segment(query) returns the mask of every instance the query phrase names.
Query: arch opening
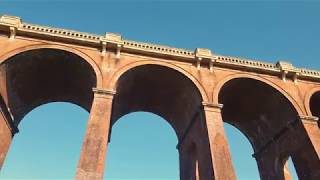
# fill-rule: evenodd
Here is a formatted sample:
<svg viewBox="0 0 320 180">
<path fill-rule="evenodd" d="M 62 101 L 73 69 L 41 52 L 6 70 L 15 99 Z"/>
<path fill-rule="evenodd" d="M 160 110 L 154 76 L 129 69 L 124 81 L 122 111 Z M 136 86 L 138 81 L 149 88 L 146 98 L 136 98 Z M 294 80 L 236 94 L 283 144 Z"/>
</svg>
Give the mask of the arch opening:
<svg viewBox="0 0 320 180">
<path fill-rule="evenodd" d="M 89 114 L 86 110 L 79 106 L 71 103 L 59 102 L 54 102 L 38 106 L 24 116 L 24 117 L 19 125 L 20 132 L 16 134 L 12 142 L 3 167 L 0 174 L 0 179 L 73 179 L 79 157 L 87 121 Z"/>
<path fill-rule="evenodd" d="M 254 152 L 252 147 L 249 141 L 245 135 L 241 133 L 241 131 L 235 127 L 225 122 L 224 123 L 224 127 L 230 148 L 231 151 L 233 164 L 237 178 L 240 179 L 259 179 L 259 171 L 257 165 L 255 161 L 252 157 L 252 155 Z"/>
<path fill-rule="evenodd" d="M 23 117 L 34 108 L 42 104 L 61 101 L 62 102 L 70 102 L 78 105 L 89 111 L 91 106 L 93 97 L 92 88 L 96 86 L 97 82 L 96 73 L 90 64 L 81 57 L 73 53 L 64 50 L 47 48 L 41 48 L 22 52 L 9 58 L 0 65 L 1 79 L 1 94 L 4 100 L 13 115 L 15 125 L 18 125 Z"/>
<path fill-rule="evenodd" d="M 179 163 L 178 152 L 175 145 L 178 143 L 178 139 L 172 126 L 163 118 L 153 113 L 140 111 L 138 112 L 133 112 L 120 117 L 114 125 L 112 132 L 112 141 L 108 144 L 107 162 L 107 166 L 105 169 L 105 179 L 152 179 L 156 178 L 163 179 L 179 179 Z"/>
<path fill-rule="evenodd" d="M 202 122 L 202 120 L 198 115 L 202 113 L 202 97 L 200 91 L 194 83 L 186 76 L 179 71 L 168 67 L 156 64 L 147 64 L 145 65 L 140 65 L 128 70 L 122 74 L 118 80 L 116 90 L 117 92 L 113 100 L 113 105 L 111 121 L 113 125 L 119 118 L 128 113 L 140 111 L 149 112 L 158 115 L 167 121 L 174 130 L 178 139 L 177 147 L 179 151 L 180 177 L 182 179 L 190 178 L 196 176 L 196 174 L 191 174 L 190 168 L 192 168 L 192 172 L 196 173 L 194 162 L 195 158 L 200 158 L 194 153 L 187 153 L 190 149 L 189 143 L 195 143 L 195 137 L 204 135 L 202 126 L 198 123 L 196 123 L 198 127 L 191 128 L 194 121 L 198 122 Z M 207 144 L 198 142 L 197 145 L 202 146 L 201 148 L 206 150 L 202 156 L 203 163 L 207 163 L 210 155 Z M 212 176 L 213 173 L 210 174 L 210 163 L 202 167 L 203 172 L 205 172 L 203 176 Z M 196 134 L 195 132 L 201 129 L 203 134 Z M 208 141 L 208 137 L 203 137 L 202 141 Z M 198 128 L 195 130 L 190 130 L 190 129 Z M 201 138 L 196 138 L 200 141 Z"/>
<path fill-rule="evenodd" d="M 292 129 L 296 127 L 299 123 L 298 118 L 298 113 L 291 102 L 286 97 L 286 96 L 270 85 L 262 81 L 245 77 L 247 78 L 237 78 L 227 81 L 220 90 L 218 98 L 220 103 L 224 105 L 222 112 L 222 117 L 225 122 L 232 125 L 238 129 L 247 137 L 253 148 L 254 152 L 253 156 L 257 162 L 261 179 L 274 178 L 283 178 L 283 168 L 276 167 L 277 162 L 282 162 L 283 156 L 288 157 L 288 155 L 301 149 L 301 147 L 297 145 L 298 140 L 295 135 L 295 133 Z"/>
<path fill-rule="evenodd" d="M 147 65 L 142 65 L 131 69 L 126 72 L 118 79 L 116 91 L 117 91 L 113 101 L 112 124 L 120 117 L 131 112 L 142 111 L 151 112 L 160 116 L 167 120 L 174 129 L 180 141 L 187 127 L 195 113 L 197 113 L 201 108 L 202 98 L 197 88 L 192 81 L 176 70 L 160 65 L 149 64 Z"/>
</svg>

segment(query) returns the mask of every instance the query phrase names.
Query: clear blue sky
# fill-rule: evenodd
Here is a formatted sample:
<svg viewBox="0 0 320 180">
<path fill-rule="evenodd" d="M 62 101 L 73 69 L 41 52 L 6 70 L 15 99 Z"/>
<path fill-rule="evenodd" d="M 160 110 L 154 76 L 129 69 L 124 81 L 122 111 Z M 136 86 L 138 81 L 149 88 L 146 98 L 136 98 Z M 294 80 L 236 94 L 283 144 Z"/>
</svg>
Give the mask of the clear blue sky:
<svg viewBox="0 0 320 180">
<path fill-rule="evenodd" d="M 111 1 L 107 2 L 97 1 L 70 1 L 4 1 L 0 1 L 0 13 L 5 14 L 20 16 L 27 22 L 102 34 L 106 32 L 115 32 L 120 33 L 127 39 L 150 42 L 191 49 L 198 47 L 210 48 L 214 52 L 219 54 L 237 56 L 258 59 L 271 62 L 275 62 L 280 59 L 290 60 L 295 66 L 320 69 L 320 64 L 318 60 L 320 36 L 320 3 L 315 2 L 244 2 L 211 2 L 155 1 L 151 2 L 143 1 Z M 29 179 L 69 179 L 74 176 L 76 165 L 79 157 L 80 149 L 88 115 L 83 109 L 74 105 L 65 103 L 52 103 L 40 107 L 29 113 L 19 126 L 20 132 L 15 137 L 0 176 L 1 179 L 12 179 L 16 178 Z M 107 158 L 106 179 L 178 179 L 178 156 L 176 148 L 177 139 L 171 127 L 160 117 L 146 113 L 134 113 L 123 117 L 113 128 L 112 141 L 109 145 Z M 230 126 L 225 125 L 231 148 L 232 156 L 238 178 L 242 180 L 259 179 L 256 165 L 254 160 L 251 156 L 252 150 L 249 143 L 241 133 Z"/>
</svg>

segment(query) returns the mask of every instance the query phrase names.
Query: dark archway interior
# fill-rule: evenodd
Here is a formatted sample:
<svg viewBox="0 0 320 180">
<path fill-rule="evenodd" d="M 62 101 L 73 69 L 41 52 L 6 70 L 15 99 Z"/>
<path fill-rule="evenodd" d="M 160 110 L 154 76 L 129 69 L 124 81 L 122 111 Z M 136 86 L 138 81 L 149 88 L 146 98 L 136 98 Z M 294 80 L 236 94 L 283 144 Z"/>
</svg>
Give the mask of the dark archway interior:
<svg viewBox="0 0 320 180">
<path fill-rule="evenodd" d="M 294 122 L 297 118 L 297 113 L 292 105 L 286 97 L 278 91 L 269 85 L 260 81 L 248 78 L 238 78 L 229 81 L 223 86 L 219 95 L 219 103 L 224 105 L 222 112 L 223 119 L 224 121 L 233 125 L 238 128 L 241 132 L 245 134 L 252 144 L 255 151 L 259 151 L 267 143 L 272 139 L 275 139 L 278 134 L 286 127 L 288 123 Z"/>
<path fill-rule="evenodd" d="M 114 99 L 112 118 L 112 123 L 113 123 L 122 116 L 131 112 L 140 111 L 152 112 L 167 120 L 175 130 L 179 140 L 181 138 L 191 120 L 195 113 L 200 110 L 202 99 L 199 91 L 192 81 L 177 71 L 163 66 L 155 65 L 142 65 L 129 70 L 120 77 L 117 86 L 117 92 Z"/>
<path fill-rule="evenodd" d="M 284 179 L 284 163 L 290 155 L 298 172 L 299 179 L 319 179 L 319 174 L 315 167 L 319 167 L 319 162 L 317 159 L 317 155 L 301 121 L 298 118 L 298 114 L 291 102 L 281 93 L 274 88 L 267 84 L 257 80 L 246 78 L 237 78 L 227 82 L 222 88 L 219 97 L 219 103 L 225 104 L 221 114 L 224 121 L 233 125 L 238 128 L 241 132 L 245 134 L 250 141 L 254 149 L 256 158 L 258 165 L 261 179 Z M 320 95 L 317 93 L 311 97 L 310 104 L 311 110 L 314 116 L 320 115 L 317 109 L 319 105 Z"/>
<path fill-rule="evenodd" d="M 310 108 L 312 115 L 317 117 L 320 118 L 320 91 L 319 91 L 315 93 L 311 96 L 310 103 Z M 318 122 L 318 124 L 320 128 L 320 124 Z"/>
<path fill-rule="evenodd" d="M 294 131 L 291 130 L 299 124 L 297 120 L 298 116 L 297 112 L 289 100 L 280 92 L 271 86 L 261 81 L 249 78 L 238 78 L 228 81 L 222 88 L 219 95 L 219 103 L 223 104 L 222 117 L 224 121 L 231 124 L 239 129 L 250 141 L 253 147 L 258 165 L 261 179 L 283 179 L 285 174 L 283 170 L 285 158 L 298 149 L 301 149 L 297 140 L 294 139 Z"/>
<path fill-rule="evenodd" d="M 11 110 L 16 124 L 30 111 L 34 108 L 42 104 L 59 101 L 66 102 L 70 102 L 78 105 L 90 112 L 90 109 L 93 97 L 92 88 L 96 86 L 96 77 L 93 68 L 83 59 L 77 55 L 66 51 L 54 49 L 38 49 L 24 52 L 16 55 L 10 58 L 3 63 L 0 68 L 5 77 L 4 80 L 2 77 L 2 84 L 6 84 L 8 106 Z"/>
</svg>

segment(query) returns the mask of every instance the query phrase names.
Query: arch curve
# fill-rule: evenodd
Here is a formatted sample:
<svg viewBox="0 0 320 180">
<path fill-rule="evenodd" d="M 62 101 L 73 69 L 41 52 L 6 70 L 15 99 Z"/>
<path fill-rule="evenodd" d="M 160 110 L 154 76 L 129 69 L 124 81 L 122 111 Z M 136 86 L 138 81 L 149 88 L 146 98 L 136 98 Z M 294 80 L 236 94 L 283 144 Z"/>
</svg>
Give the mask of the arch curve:
<svg viewBox="0 0 320 180">
<path fill-rule="evenodd" d="M 202 85 L 195 77 L 188 72 L 182 68 L 171 63 L 167 62 L 158 61 L 148 60 L 142 60 L 144 61 L 139 61 L 128 64 L 122 67 L 116 72 L 114 74 L 111 79 L 109 88 L 115 90 L 116 90 L 118 81 L 123 74 L 124 74 L 131 69 L 141 66 L 146 65 L 157 65 L 166 67 L 174 70 L 180 73 L 186 77 L 191 81 L 192 81 L 195 86 L 196 86 L 200 93 L 203 101 L 207 102 L 209 99 L 204 87 Z"/>
<path fill-rule="evenodd" d="M 219 94 L 223 86 L 230 81 L 234 79 L 246 78 L 256 80 L 266 84 L 267 85 L 276 90 L 284 96 L 293 106 L 299 115 L 301 115 L 305 114 L 305 112 L 303 108 L 301 108 L 294 98 L 289 94 L 282 88 L 270 81 L 265 78 L 253 75 L 241 73 L 235 73 L 237 74 L 232 74 L 227 76 L 223 79 L 218 82 L 213 91 L 212 98 L 213 96 L 213 102 L 218 103 L 219 101 Z"/>
<path fill-rule="evenodd" d="M 175 69 L 162 64 L 146 61 L 132 64 L 120 69 L 113 77 L 111 82 L 112 88 L 118 93 L 114 96 L 111 123 L 113 123 L 119 119 L 123 115 L 131 112 L 140 111 L 150 112 L 160 116 L 169 122 L 176 131 L 178 137 L 181 139 L 185 131 L 195 114 L 200 110 L 203 99 L 200 91 L 190 78 L 181 73 Z"/>
<path fill-rule="evenodd" d="M 319 93 L 320 93 L 320 87 L 315 87 L 313 88 L 309 91 L 307 93 L 304 99 L 304 104 L 305 110 L 307 114 L 308 115 L 313 116 L 313 115 L 310 104 L 311 102 L 312 97 L 316 94 Z"/>
<path fill-rule="evenodd" d="M 300 121 L 299 117 L 303 112 L 302 99 L 294 99 L 295 96 L 290 96 L 289 92 L 286 92 L 284 88 L 281 88 L 282 84 L 278 84 L 272 80 L 265 79 L 253 76 L 240 74 L 233 74 L 220 81 L 215 91 L 215 100 L 223 104 L 222 115 L 223 121 L 236 124 L 236 127 L 251 141 L 259 168 L 261 178 L 268 177 L 284 177 L 283 171 L 284 161 L 288 156 L 292 156 L 297 165 L 306 164 L 310 159 L 304 156 L 308 150 L 308 157 L 316 154 L 311 144 L 303 122 Z M 305 174 L 300 177 L 307 176 L 311 177 L 312 171 L 302 166 L 303 172 L 298 174 Z M 320 103 L 320 92 L 315 99 Z M 316 88 L 311 92 L 319 92 Z M 315 104 L 317 105 L 312 107 L 319 107 L 319 103 Z M 311 158 L 310 162 L 318 158 Z M 280 79 L 278 82 L 281 83 Z"/>
<path fill-rule="evenodd" d="M 175 127 L 170 123 L 164 119 L 163 118 L 161 115 L 156 112 L 144 111 L 133 111 L 131 112 L 130 112 L 119 117 L 117 121 L 113 122 L 113 124 L 111 124 L 111 127 L 112 129 L 120 122 L 122 121 L 119 119 L 126 119 L 124 118 L 129 117 L 135 114 L 144 113 L 144 114 L 148 114 L 148 116 L 154 116 L 158 118 L 162 118 L 159 120 L 164 121 L 164 123 L 170 127 L 170 131 L 171 129 L 175 135 L 175 137 L 178 141 L 178 137 L 179 137 L 176 131 L 175 132 Z"/>
<path fill-rule="evenodd" d="M 271 82 L 265 79 L 249 75 L 237 74 L 228 75 L 222 82 L 221 80 L 215 90 L 214 101 L 224 104 L 224 108 L 222 110 L 222 115 L 223 121 L 228 122 L 236 127 L 247 137 L 253 146 L 254 152 L 259 152 L 274 136 L 285 128 L 287 124 L 296 122 L 299 114 L 303 112 L 291 97 L 282 89 Z"/>
<path fill-rule="evenodd" d="M 9 107 L 17 125 L 27 113 L 39 105 L 47 103 L 60 101 L 72 103 L 79 105 L 89 111 L 91 106 L 93 94 L 92 88 L 101 86 L 102 78 L 98 67 L 89 56 L 74 49 L 66 47 L 53 45 L 32 45 L 19 48 L 11 51 L 0 57 L 1 73 L 5 73 L 1 81 L 4 88 L 1 92 L 5 97 L 8 108 Z"/>
<path fill-rule="evenodd" d="M 89 55 L 85 53 L 80 50 L 67 46 L 54 44 L 46 44 L 42 43 L 40 44 L 36 44 L 24 46 L 11 50 L 0 56 L 0 64 L 4 63 L 12 57 L 21 53 L 33 50 L 42 49 L 55 49 L 65 51 L 73 54 L 78 56 L 84 60 L 91 66 L 95 73 L 97 81 L 96 86 L 97 88 L 101 88 L 102 86 L 102 73 L 99 67 L 96 63 Z"/>
</svg>

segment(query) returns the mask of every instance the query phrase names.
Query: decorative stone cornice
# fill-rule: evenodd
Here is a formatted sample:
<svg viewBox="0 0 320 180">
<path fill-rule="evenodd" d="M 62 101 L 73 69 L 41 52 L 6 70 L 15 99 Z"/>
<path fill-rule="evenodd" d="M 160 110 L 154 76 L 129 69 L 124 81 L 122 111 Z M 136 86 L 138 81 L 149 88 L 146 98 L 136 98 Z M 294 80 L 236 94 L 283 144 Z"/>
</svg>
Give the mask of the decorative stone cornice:
<svg viewBox="0 0 320 180">
<path fill-rule="evenodd" d="M 262 62 L 263 61 L 250 60 L 241 58 L 226 56 L 216 55 L 216 64 L 223 66 L 223 65 L 235 68 L 242 68 L 254 70 L 258 70 L 271 73 L 279 73 L 280 71 L 280 69 L 276 67 L 276 65 L 272 63 Z"/>
<path fill-rule="evenodd" d="M 195 54 L 193 51 L 185 50 L 187 49 L 176 48 L 165 46 L 147 43 L 142 42 L 138 42 L 129 40 L 123 40 L 124 42 L 124 50 L 125 50 L 129 52 L 136 52 L 146 54 L 157 54 L 163 56 L 170 56 L 185 60 L 194 61 Z"/>
<path fill-rule="evenodd" d="M 61 42 L 79 44 L 92 47 L 101 48 L 103 54 L 105 53 L 107 48 L 114 49 L 116 53 L 116 57 L 120 58 L 120 52 L 135 53 L 159 57 L 169 57 L 189 62 L 196 63 L 198 68 L 200 68 L 200 63 L 209 64 L 211 73 L 213 70 L 213 66 L 237 69 L 243 69 L 249 71 L 272 74 L 280 76 L 285 80 L 286 76 L 292 78 L 295 82 L 299 79 L 313 80 L 320 81 L 320 72 L 318 71 L 301 68 L 295 68 L 292 64 L 281 61 L 276 64 L 234 57 L 223 56 L 211 53 L 209 49 L 198 48 L 194 51 L 183 49 L 159 45 L 128 40 L 123 39 L 120 34 L 108 33 L 104 36 L 87 33 L 76 31 L 37 25 L 26 23 L 20 19 L 22 18 L 4 15 L 0 17 L 0 33 L 9 33 L 10 39 L 14 39 L 16 35 L 21 37 L 26 36 L 35 38 Z M 201 61 L 205 59 L 208 61 Z"/>
<path fill-rule="evenodd" d="M 314 116 L 308 116 L 300 115 L 299 117 L 303 123 L 306 123 L 317 124 L 319 120 L 319 118 Z"/>
</svg>

